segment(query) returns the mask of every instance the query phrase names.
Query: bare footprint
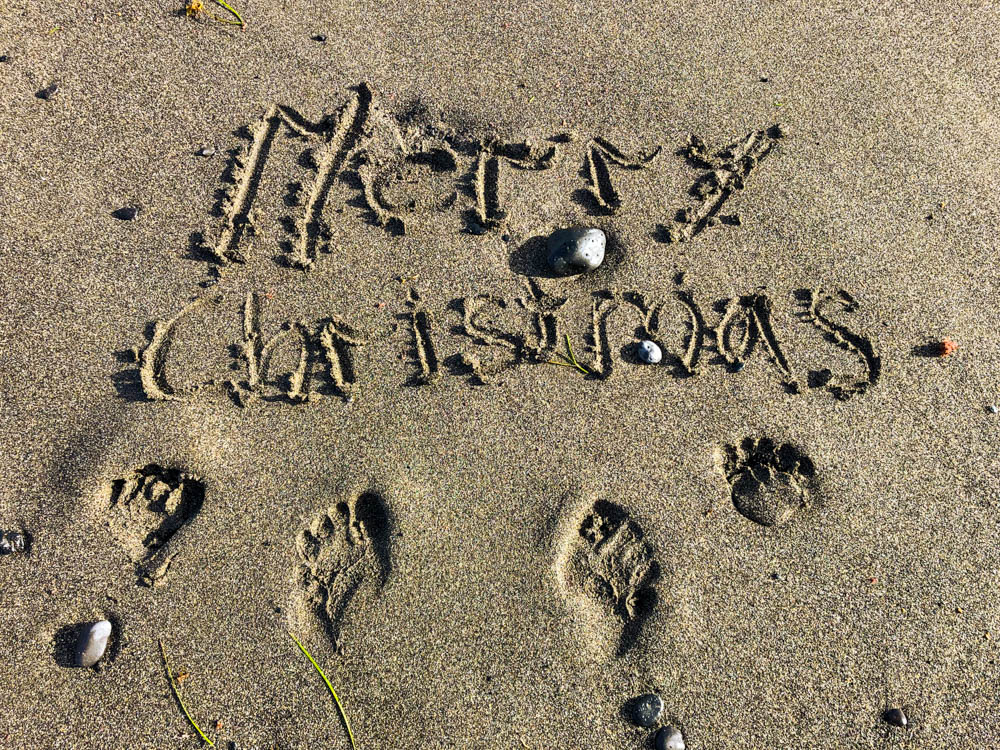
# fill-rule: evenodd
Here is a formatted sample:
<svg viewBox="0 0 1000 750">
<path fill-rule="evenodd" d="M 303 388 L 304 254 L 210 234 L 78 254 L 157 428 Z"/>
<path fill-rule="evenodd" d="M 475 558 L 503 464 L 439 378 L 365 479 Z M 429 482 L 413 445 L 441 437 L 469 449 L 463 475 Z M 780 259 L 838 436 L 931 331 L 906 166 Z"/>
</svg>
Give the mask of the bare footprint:
<svg viewBox="0 0 1000 750">
<path fill-rule="evenodd" d="M 745 438 L 739 446 L 725 445 L 721 453 L 721 468 L 729 484 L 733 505 L 743 516 L 763 526 L 783 525 L 800 509 L 809 507 L 812 482 L 815 472 L 813 462 L 798 449 L 789 443 L 777 445 L 767 437 L 757 439 Z"/>
<path fill-rule="evenodd" d="M 139 582 L 145 585 L 162 585 L 172 561 L 177 554 L 176 545 L 170 544 L 180 530 L 192 521 L 200 510 L 205 498 L 205 487 L 202 481 L 175 468 L 164 468 L 157 464 L 149 464 L 134 471 L 131 475 L 114 480 L 104 486 L 98 494 L 98 512 L 105 520 L 115 538 L 135 563 Z"/>
<path fill-rule="evenodd" d="M 643 538 L 643 532 L 622 507 L 610 501 L 599 499 L 571 526 L 565 529 L 556 567 L 558 579 L 567 598 L 583 617 L 588 634 L 599 650 L 613 650 L 618 657 L 624 655 L 637 641 L 641 628 L 656 604 L 657 594 L 653 585 L 660 576 L 660 567 L 649 544 Z"/>
<path fill-rule="evenodd" d="M 391 523 L 387 505 L 381 496 L 373 492 L 365 492 L 316 516 L 308 528 L 299 533 L 296 544 L 299 561 L 291 611 L 300 629 L 324 631 L 339 652 L 343 647 L 340 629 L 345 611 L 357 593 L 365 587 L 378 593 L 386 583 L 391 571 L 390 543 Z"/>
</svg>

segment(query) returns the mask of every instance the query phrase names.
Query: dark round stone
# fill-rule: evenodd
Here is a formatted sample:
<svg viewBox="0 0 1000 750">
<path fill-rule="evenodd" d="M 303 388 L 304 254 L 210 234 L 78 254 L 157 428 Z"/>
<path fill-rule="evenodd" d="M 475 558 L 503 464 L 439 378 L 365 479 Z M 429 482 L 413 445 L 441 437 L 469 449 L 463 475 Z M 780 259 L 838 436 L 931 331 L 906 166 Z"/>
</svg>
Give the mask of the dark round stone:
<svg viewBox="0 0 1000 750">
<path fill-rule="evenodd" d="M 315 42 L 323 43 L 327 41 L 327 36 L 323 34 L 315 34 L 312 38 Z"/>
<path fill-rule="evenodd" d="M 651 727 L 657 722 L 663 710 L 664 705 L 662 700 L 657 694 L 645 694 L 636 699 L 632 708 L 632 717 L 635 724 L 641 727 Z"/>
<path fill-rule="evenodd" d="M 686 750 L 686 746 L 681 731 L 672 726 L 667 726 L 660 729 L 655 738 L 655 746 L 656 750 Z"/>
<path fill-rule="evenodd" d="M 891 708 L 884 713 L 883 718 L 889 724 L 896 727 L 905 728 L 908 723 L 907 717 L 901 708 Z"/>
<path fill-rule="evenodd" d="M 112 216 L 117 219 L 124 221 L 130 221 L 136 219 L 138 212 L 138 208 L 133 206 L 127 206 L 118 209 L 112 212 Z"/>
</svg>

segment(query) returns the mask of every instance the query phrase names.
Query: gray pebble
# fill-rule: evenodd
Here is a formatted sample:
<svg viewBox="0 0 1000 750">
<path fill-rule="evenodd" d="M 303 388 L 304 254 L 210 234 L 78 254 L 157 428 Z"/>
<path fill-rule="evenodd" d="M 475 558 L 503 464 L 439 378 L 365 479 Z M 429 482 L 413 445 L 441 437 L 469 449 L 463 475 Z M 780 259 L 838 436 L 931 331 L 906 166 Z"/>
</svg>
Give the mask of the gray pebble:
<svg viewBox="0 0 1000 750">
<path fill-rule="evenodd" d="M 312 37 L 313 41 L 320 42 L 318 43 L 323 43 L 327 41 L 327 36 L 323 34 L 317 34 Z"/>
<path fill-rule="evenodd" d="M 685 750 L 686 746 L 681 731 L 671 726 L 667 726 L 660 729 L 656 736 L 655 743 L 656 750 Z"/>
<path fill-rule="evenodd" d="M 0 555 L 4 555 L 13 553 L 13 548 L 10 542 L 4 537 L 0 539 Z"/>
<path fill-rule="evenodd" d="M 44 100 L 51 100 L 59 90 L 58 84 L 53 83 L 35 93 L 37 97 Z"/>
<path fill-rule="evenodd" d="M 658 721 L 663 709 L 663 701 L 658 695 L 652 694 L 645 694 L 637 699 L 632 711 L 632 717 L 635 724 L 642 727 L 651 727 Z"/>
<path fill-rule="evenodd" d="M 650 340 L 644 340 L 639 343 L 638 350 L 639 357 L 644 363 L 651 364 L 656 364 L 660 362 L 662 358 L 662 352 L 659 346 L 654 342 Z"/>
<path fill-rule="evenodd" d="M 118 209 L 112 212 L 112 216 L 117 219 L 124 221 L 130 221 L 135 219 L 138 213 L 138 208 L 133 206 L 127 206 Z"/>
<path fill-rule="evenodd" d="M 215 148 L 211 146 L 203 147 L 196 152 L 198 156 L 207 157 L 213 156 L 216 152 Z"/>
<path fill-rule="evenodd" d="M 19 553 L 24 552 L 27 546 L 27 542 L 26 538 L 23 534 L 15 532 L 9 532 L 4 540 L 8 542 L 13 552 Z"/>
<path fill-rule="evenodd" d="M 891 725 L 902 728 L 906 727 L 908 723 L 907 717 L 901 708 L 893 708 L 886 711 L 883 717 L 885 721 Z"/>
<path fill-rule="evenodd" d="M 998 412 L 998 407 L 992 404 L 987 406 L 987 411 L 992 414 L 997 414 Z"/>
<path fill-rule="evenodd" d="M 10 56 L 6 54 L 2 55 L 0 55 L 0 63 L 6 63 L 10 61 Z"/>
<path fill-rule="evenodd" d="M 549 265 L 557 273 L 563 275 L 571 275 L 595 269 L 601 265 L 605 257 L 606 235 L 602 230 L 595 228 L 570 228 L 556 231 L 548 239 L 547 244 Z"/>
<path fill-rule="evenodd" d="M 112 624 L 105 619 L 94 624 L 83 633 L 77 648 L 77 665 L 83 667 L 92 667 L 101 659 L 105 652 L 108 640 L 112 630 Z"/>
</svg>

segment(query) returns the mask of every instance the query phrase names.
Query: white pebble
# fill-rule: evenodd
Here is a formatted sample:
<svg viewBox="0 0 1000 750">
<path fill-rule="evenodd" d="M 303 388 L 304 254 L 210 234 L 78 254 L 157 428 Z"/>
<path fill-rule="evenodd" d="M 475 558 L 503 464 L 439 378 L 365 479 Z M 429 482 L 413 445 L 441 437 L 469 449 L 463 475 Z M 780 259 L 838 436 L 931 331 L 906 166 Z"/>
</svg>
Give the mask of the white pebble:
<svg viewBox="0 0 1000 750">
<path fill-rule="evenodd" d="M 639 343 L 638 352 L 639 358 L 644 362 L 648 364 L 656 364 L 660 362 L 662 358 L 662 352 L 659 346 L 654 342 L 650 340 L 644 340 Z"/>
<path fill-rule="evenodd" d="M 600 266 L 605 257 L 606 235 L 602 230 L 595 228 L 571 228 L 555 231 L 549 238 L 547 244 L 549 255 L 548 260 L 552 270 L 561 275 L 571 275 L 594 269 Z"/>
<path fill-rule="evenodd" d="M 112 631 L 112 624 L 105 619 L 92 625 L 81 637 L 77 653 L 77 665 L 83 667 L 92 667 L 101 659 L 106 650 L 108 639 Z"/>
</svg>

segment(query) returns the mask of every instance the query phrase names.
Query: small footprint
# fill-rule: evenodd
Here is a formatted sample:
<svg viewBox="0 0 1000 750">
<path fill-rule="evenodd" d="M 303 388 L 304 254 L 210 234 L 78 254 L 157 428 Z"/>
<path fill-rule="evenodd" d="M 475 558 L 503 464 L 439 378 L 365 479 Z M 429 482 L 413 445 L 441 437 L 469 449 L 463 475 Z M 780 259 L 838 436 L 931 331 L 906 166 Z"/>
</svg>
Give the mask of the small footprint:
<svg viewBox="0 0 1000 750">
<path fill-rule="evenodd" d="M 722 468 L 730 487 L 732 503 L 743 516 L 763 526 L 772 526 L 784 524 L 800 509 L 809 507 L 815 469 L 812 460 L 789 442 L 777 446 L 770 438 L 763 437 L 758 439 L 745 438 L 739 446 L 725 445 L 721 452 Z"/>
<path fill-rule="evenodd" d="M 309 527 L 300 533 L 296 542 L 299 563 L 296 573 L 296 586 L 291 611 L 305 629 L 319 628 L 325 631 L 339 652 L 343 648 L 340 626 L 347 607 L 358 592 L 368 583 L 374 584 L 376 594 L 385 586 L 391 571 L 390 541 L 391 525 L 388 507 L 382 497 L 373 492 L 366 492 L 347 502 L 342 502 L 315 517 Z"/>
<path fill-rule="evenodd" d="M 660 576 L 660 567 L 640 528 L 622 507 L 610 501 L 598 499 L 574 526 L 566 530 L 557 565 L 557 573 L 561 584 L 568 597 L 582 608 L 589 622 L 592 637 L 609 642 L 618 656 L 624 655 L 636 642 L 643 624 L 656 604 L 657 594 L 653 585 Z"/>
<path fill-rule="evenodd" d="M 169 543 L 182 528 L 191 522 L 200 510 L 205 498 L 205 486 L 202 481 L 175 468 L 164 468 L 157 464 L 149 464 L 136 470 L 129 476 L 117 479 L 104 486 L 99 494 L 99 510 L 114 536 L 137 566 L 138 581 L 145 585 L 162 585 L 170 565 L 177 553 Z"/>
</svg>

